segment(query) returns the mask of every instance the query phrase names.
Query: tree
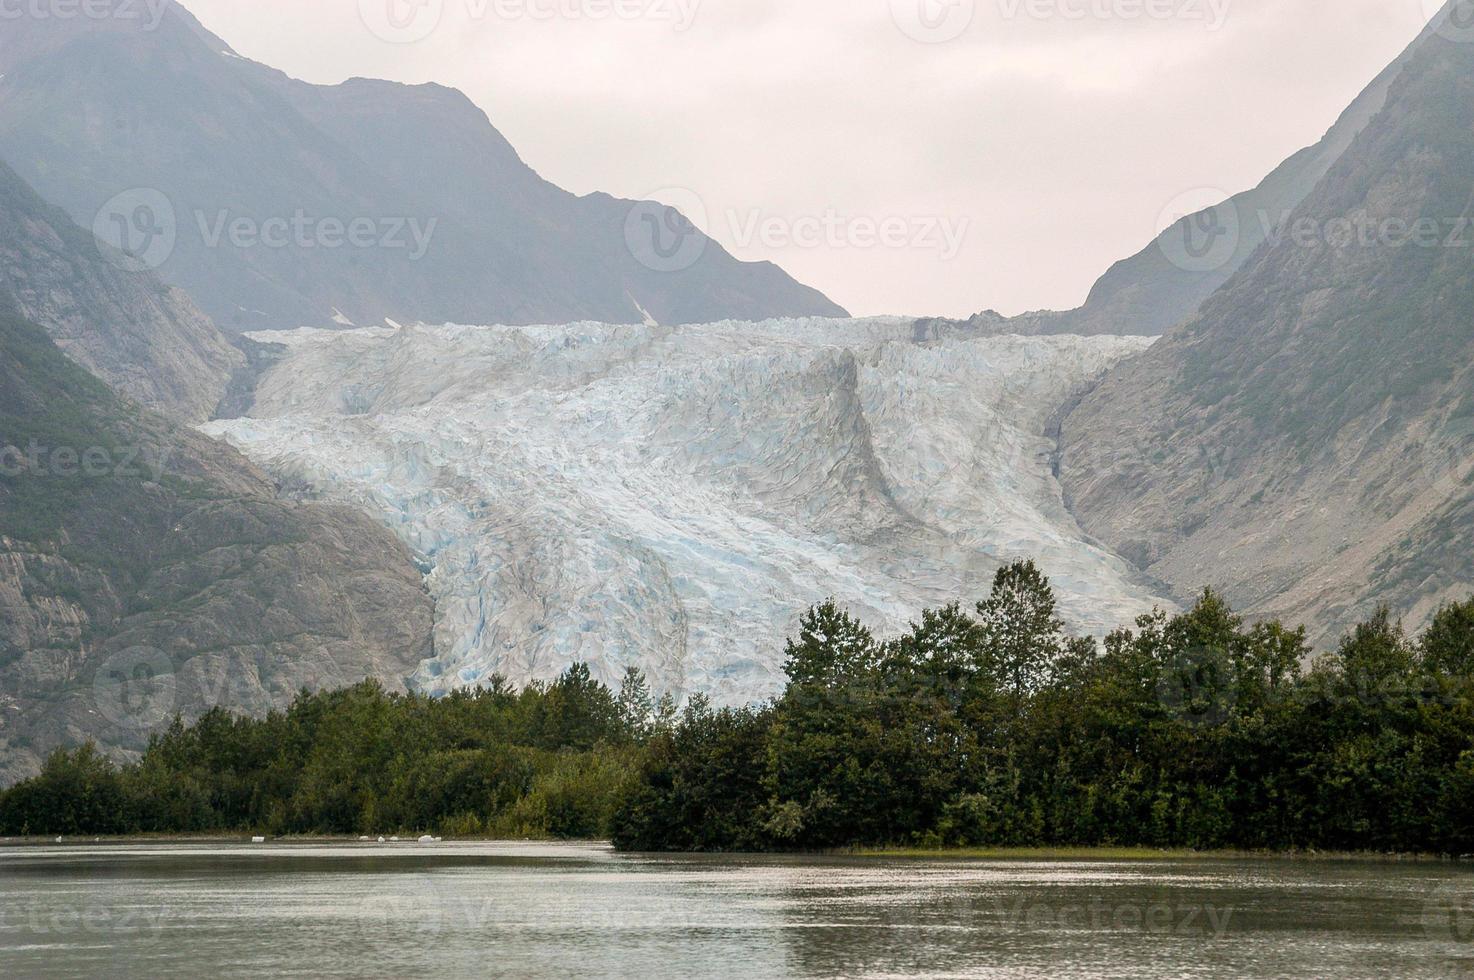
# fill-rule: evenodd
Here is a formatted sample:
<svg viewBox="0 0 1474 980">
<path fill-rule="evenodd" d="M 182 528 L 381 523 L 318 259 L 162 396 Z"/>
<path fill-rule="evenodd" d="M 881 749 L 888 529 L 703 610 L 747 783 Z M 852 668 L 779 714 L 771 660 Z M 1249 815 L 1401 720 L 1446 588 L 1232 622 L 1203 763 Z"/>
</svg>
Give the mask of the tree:
<svg viewBox="0 0 1474 980">
<path fill-rule="evenodd" d="M 1057 601 L 1049 581 L 1038 569 L 1031 559 L 1006 566 L 996 573 L 990 597 L 977 606 L 982 639 L 980 670 L 992 675 L 1000 688 L 1011 693 L 1016 705 L 1021 705 L 1027 694 L 1042 685 L 1062 652 L 1064 624 L 1056 615 Z"/>
<path fill-rule="evenodd" d="M 967 675 L 977 660 L 983 644 L 983 634 L 978 624 L 961 610 L 960 604 L 954 603 L 938 611 L 924 610 L 920 622 L 912 624 L 910 632 L 887 646 L 885 656 L 885 670 L 889 678 L 906 677 L 924 681 L 938 692 L 953 697 L 960 693 Z"/>
<path fill-rule="evenodd" d="M 1161 669 L 1159 688 L 1163 704 L 1175 718 L 1193 725 L 1214 725 L 1226 722 L 1237 710 L 1238 674 L 1245 662 L 1241 618 L 1234 613 L 1223 597 L 1211 589 L 1206 589 L 1190 611 L 1171 620 L 1162 631 L 1158 657 Z"/>
<path fill-rule="evenodd" d="M 632 739 L 641 740 L 649 736 L 654 719 L 654 705 L 644 672 L 630 665 L 626 670 L 616 702 L 620 720 Z"/>
<path fill-rule="evenodd" d="M 868 629 L 830 599 L 811 609 L 801 617 L 798 641 L 788 641 L 784 669 L 792 684 L 802 687 L 813 685 L 836 688 L 849 681 L 874 672 L 878 666 L 879 656 L 877 645 Z"/>
<path fill-rule="evenodd" d="M 1345 683 L 1354 691 L 1365 697 L 1376 699 L 1387 693 L 1389 687 L 1410 679 L 1416 665 L 1416 653 L 1408 642 L 1401 623 L 1393 620 L 1389 609 L 1384 606 L 1379 608 L 1369 620 L 1358 625 L 1353 632 L 1342 640 L 1337 655 Z"/>
<path fill-rule="evenodd" d="M 1474 598 L 1464 603 L 1445 606 L 1437 614 L 1423 637 L 1419 647 L 1420 657 L 1425 668 L 1433 672 L 1461 678 L 1474 677 Z"/>
</svg>

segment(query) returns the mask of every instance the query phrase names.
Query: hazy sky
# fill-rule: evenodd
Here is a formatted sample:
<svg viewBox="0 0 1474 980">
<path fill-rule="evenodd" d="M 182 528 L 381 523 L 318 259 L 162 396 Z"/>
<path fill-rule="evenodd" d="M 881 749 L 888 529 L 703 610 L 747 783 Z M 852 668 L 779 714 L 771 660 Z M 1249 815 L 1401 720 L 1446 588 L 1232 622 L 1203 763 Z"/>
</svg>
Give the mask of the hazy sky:
<svg viewBox="0 0 1474 980">
<path fill-rule="evenodd" d="M 448 84 L 468 92 L 539 173 L 571 191 L 660 198 L 688 210 L 703 228 L 743 259 L 771 259 L 854 312 L 966 315 L 991 306 L 1006 313 L 1077 306 L 1101 271 L 1150 241 L 1174 198 L 1208 189 L 1231 193 L 1252 186 L 1290 153 L 1318 139 L 1355 95 L 1418 34 L 1438 0 L 183 0 L 207 26 L 244 54 L 316 83 L 358 75 Z"/>
</svg>

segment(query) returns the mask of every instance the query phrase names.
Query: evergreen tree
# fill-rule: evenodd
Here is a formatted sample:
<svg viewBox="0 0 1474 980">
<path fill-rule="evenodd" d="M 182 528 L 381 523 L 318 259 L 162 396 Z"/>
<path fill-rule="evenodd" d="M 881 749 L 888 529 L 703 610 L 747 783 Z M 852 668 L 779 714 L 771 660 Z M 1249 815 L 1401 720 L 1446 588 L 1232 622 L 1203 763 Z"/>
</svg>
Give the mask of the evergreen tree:
<svg viewBox="0 0 1474 980">
<path fill-rule="evenodd" d="M 620 720 L 631 738 L 642 740 L 650 734 L 654 719 L 654 705 L 644 672 L 632 666 L 627 668 L 622 681 L 617 703 Z"/>
<path fill-rule="evenodd" d="M 873 673 L 879 665 L 879 650 L 869 630 L 830 599 L 808 611 L 800 620 L 798 640 L 787 643 L 784 670 L 793 685 L 801 686 L 839 687 L 849 680 Z"/>
<path fill-rule="evenodd" d="M 990 597 L 977 606 L 982 643 L 979 669 L 993 677 L 999 689 L 1009 692 L 1017 705 L 1021 705 L 1027 694 L 1042 685 L 1062 652 L 1064 624 L 1056 615 L 1057 601 L 1049 581 L 1031 560 L 1006 565 L 996 573 Z"/>
<path fill-rule="evenodd" d="M 1429 671 L 1459 678 L 1474 678 L 1474 598 L 1464 603 L 1445 606 L 1437 614 L 1420 642 L 1419 651 L 1423 665 Z"/>
</svg>

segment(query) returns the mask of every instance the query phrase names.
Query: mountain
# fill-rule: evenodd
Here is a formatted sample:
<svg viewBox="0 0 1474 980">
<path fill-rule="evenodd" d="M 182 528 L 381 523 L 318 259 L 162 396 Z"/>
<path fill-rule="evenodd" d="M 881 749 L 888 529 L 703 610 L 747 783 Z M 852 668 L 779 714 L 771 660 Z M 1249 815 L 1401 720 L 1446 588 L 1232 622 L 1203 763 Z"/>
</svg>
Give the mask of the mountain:
<svg viewBox="0 0 1474 980">
<path fill-rule="evenodd" d="M 1143 338 L 981 338 L 960 333 L 918 335 L 908 320 L 726 322 L 700 326 L 453 327 L 290 332 L 280 339 L 286 351 L 262 378 L 249 416 L 207 426 L 289 484 L 363 509 L 391 528 L 433 567 L 427 580 L 437 604 L 435 653 L 411 683 L 436 693 L 503 675 L 518 684 L 553 678 L 575 662 L 587 662 L 598 678 L 616 685 L 629 665 L 645 669 L 654 690 L 707 694 L 725 704 L 770 697 L 782 689 L 782 641 L 808 606 L 834 595 L 877 628 L 903 628 L 909 618 L 965 596 L 984 596 L 1002 562 L 1036 556 L 1060 586 L 1063 613 L 1077 628 L 1103 631 L 1150 609 L 1159 597 L 1116 556 L 1086 540 L 1064 509 L 1048 462 L 1055 445 L 1045 434 L 1058 407 L 1112 364 L 1145 348 Z"/>
<path fill-rule="evenodd" d="M 114 753 L 135 752 L 177 712 L 191 718 L 214 704 L 256 713 L 285 706 L 299 688 L 336 688 L 373 675 L 397 689 L 430 653 L 431 605 L 411 557 L 394 538 L 369 519 L 347 509 L 278 500 L 276 487 L 232 449 L 187 430 L 120 397 L 64 356 L 41 328 L 9 313 L 0 316 L 0 623 L 0 786 L 36 772 L 49 750 L 93 738 Z"/>
<path fill-rule="evenodd" d="M 155 26 L 146 18 L 23 18 L 8 22 L 0 43 L 0 147 L 18 173 L 87 228 L 98 226 L 191 296 L 227 332 L 339 323 L 428 322 L 699 322 L 734 316 L 843 315 L 842 309 L 769 263 L 740 263 L 671 208 L 601 195 L 574 196 L 538 177 L 465 95 L 436 85 L 409 86 L 358 79 L 336 86 L 309 85 L 241 57 L 173 2 Z"/>
<path fill-rule="evenodd" d="M 63 212 L 43 202 L 11 169 L 0 162 L 0 294 L 9 294 L 19 314 L 43 327 L 67 355 L 120 392 L 143 405 L 188 422 L 208 420 L 222 398 L 232 373 L 246 362 L 181 290 L 170 288 L 148 274 L 130 268 L 127 258 L 102 246 Z"/>
<path fill-rule="evenodd" d="M 1404 60 L 1380 111 L 1297 209 L 1283 236 L 1269 242 L 1189 320 L 1145 354 L 1117 368 L 1062 422 L 1059 472 L 1067 498 L 1084 528 L 1181 592 L 1215 582 L 1248 611 L 1309 622 L 1327 640 L 1384 601 L 1419 624 L 1441 603 L 1474 589 L 1474 334 L 1474 46 L 1434 32 Z"/>
<path fill-rule="evenodd" d="M 1219 205 L 1195 213 L 1173 223 L 1140 252 L 1115 264 L 1096 282 L 1082 307 L 1068 311 L 1043 311 L 1006 318 L 990 310 L 971 318 L 972 325 L 999 333 L 1159 336 L 1195 313 L 1284 223 L 1384 105 L 1390 87 L 1411 55 L 1436 28 L 1432 26 L 1370 84 L 1319 142 L 1291 156 L 1253 189 L 1234 196 Z"/>
</svg>

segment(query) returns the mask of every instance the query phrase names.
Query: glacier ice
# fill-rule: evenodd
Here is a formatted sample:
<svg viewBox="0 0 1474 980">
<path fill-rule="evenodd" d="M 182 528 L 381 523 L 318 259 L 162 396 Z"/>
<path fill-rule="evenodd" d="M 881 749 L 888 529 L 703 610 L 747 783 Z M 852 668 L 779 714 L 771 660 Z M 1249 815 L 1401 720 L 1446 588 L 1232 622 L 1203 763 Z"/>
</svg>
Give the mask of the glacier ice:
<svg viewBox="0 0 1474 980">
<path fill-rule="evenodd" d="M 1054 579 L 1065 619 L 1082 632 L 1103 632 L 1162 601 L 1119 558 L 1086 539 L 1069 515 L 1051 473 L 1048 419 L 1079 387 L 1151 342 L 1142 338 L 976 336 L 960 328 L 922 332 L 908 319 L 811 320 L 701 325 L 421 326 L 279 332 L 251 336 L 286 348 L 282 359 L 261 379 L 251 416 L 205 426 L 281 478 L 289 491 L 359 506 L 391 527 L 422 557 L 437 608 L 435 653 L 408 682 L 416 689 L 439 693 L 502 675 L 516 683 L 550 679 L 578 660 L 612 684 L 629 664 L 645 669 L 656 691 L 705 692 L 722 704 L 765 698 L 782 689 L 783 641 L 806 606 L 833 595 L 879 631 L 899 630 L 924 607 L 981 598 L 1002 561 L 1035 556 Z"/>
</svg>

